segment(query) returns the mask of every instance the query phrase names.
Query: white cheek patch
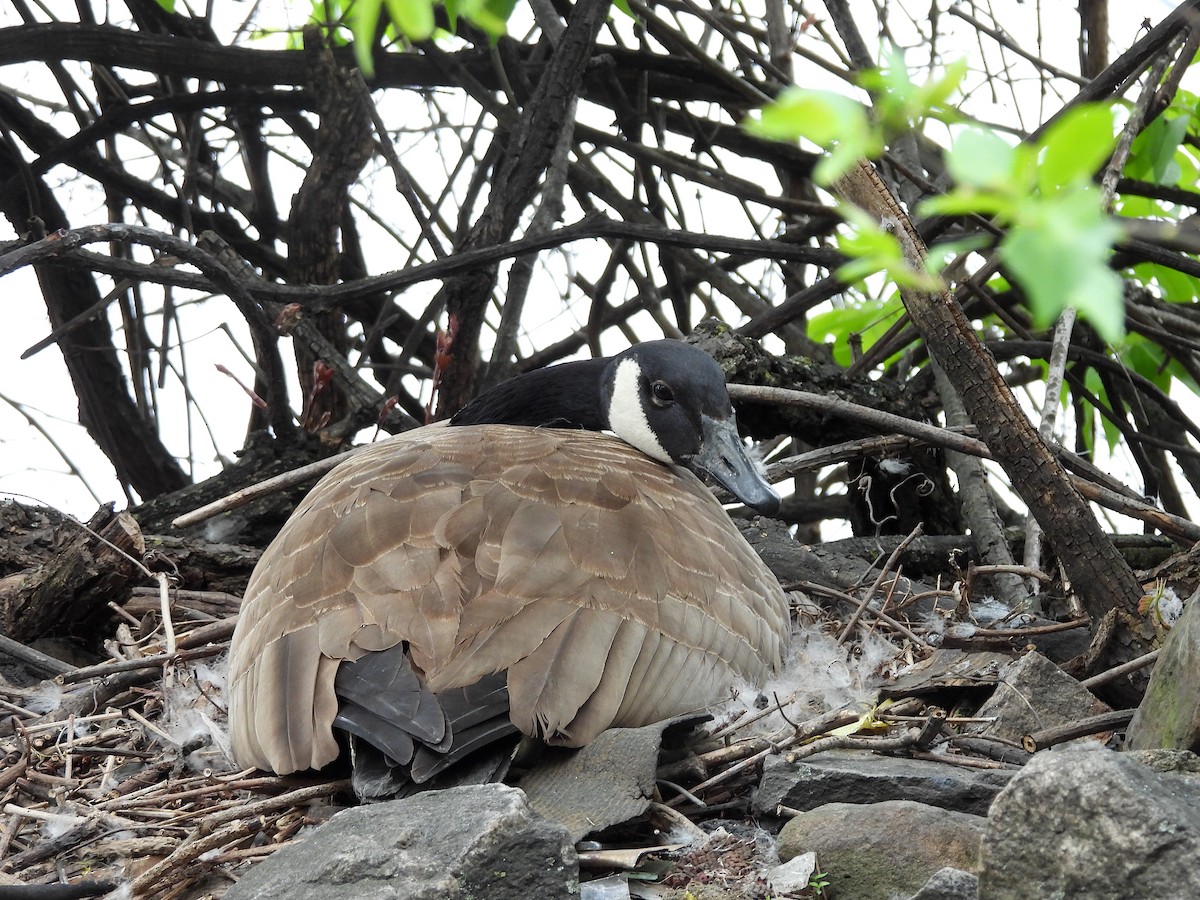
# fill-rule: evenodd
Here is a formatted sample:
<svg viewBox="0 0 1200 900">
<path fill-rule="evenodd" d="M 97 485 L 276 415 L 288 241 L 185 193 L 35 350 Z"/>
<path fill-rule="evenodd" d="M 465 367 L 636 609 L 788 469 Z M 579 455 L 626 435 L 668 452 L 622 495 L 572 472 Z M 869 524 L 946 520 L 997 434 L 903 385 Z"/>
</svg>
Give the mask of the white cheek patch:
<svg viewBox="0 0 1200 900">
<path fill-rule="evenodd" d="M 619 363 L 615 373 L 612 395 L 608 411 L 609 426 L 616 435 L 647 455 L 664 463 L 672 463 L 669 455 L 650 426 L 640 397 L 639 386 L 641 371 L 637 361 L 628 357 Z"/>
</svg>

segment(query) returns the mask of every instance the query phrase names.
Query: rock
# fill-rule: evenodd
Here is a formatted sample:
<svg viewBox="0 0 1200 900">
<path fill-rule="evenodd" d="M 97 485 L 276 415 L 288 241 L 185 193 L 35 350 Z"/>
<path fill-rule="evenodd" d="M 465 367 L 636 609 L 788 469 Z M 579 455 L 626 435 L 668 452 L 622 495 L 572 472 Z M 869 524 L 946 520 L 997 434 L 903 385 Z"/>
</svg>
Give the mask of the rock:
<svg viewBox="0 0 1200 900">
<path fill-rule="evenodd" d="M 577 855 L 565 828 L 535 816 L 521 791 L 498 783 L 425 792 L 404 799 L 343 810 L 295 845 L 281 849 L 250 869 L 225 895 L 228 900 L 272 900 L 289 897 L 317 900 L 449 900 L 487 897 L 491 900 L 573 897 L 580 893 Z"/>
<path fill-rule="evenodd" d="M 1200 897 L 1200 867 L 1195 866 L 1200 850 L 1200 781 L 1193 777 L 1159 773 L 1127 755 L 1101 749 L 1075 748 L 1038 753 L 999 796 L 990 810 L 983 850 L 978 894 L 991 900 L 1023 900 L 1030 897 L 1088 898 L 1092 900 L 1168 900 Z"/>
<path fill-rule="evenodd" d="M 766 874 L 768 883 L 772 891 L 781 894 L 798 894 L 809 889 L 810 882 L 817 869 L 817 855 L 811 851 L 794 857 L 787 862 L 769 869 Z"/>
<path fill-rule="evenodd" d="M 1127 747 L 1134 750 L 1169 748 L 1200 751 L 1200 603 L 1194 600 L 1185 606 L 1182 615 L 1167 635 L 1149 681 L 1146 692 L 1127 730 Z"/>
<path fill-rule="evenodd" d="M 1160 748 L 1151 750 L 1130 751 L 1128 755 L 1158 772 L 1185 775 L 1200 775 L 1200 757 L 1194 752 L 1186 750 L 1178 750 Z"/>
<path fill-rule="evenodd" d="M 541 816 L 564 825 L 575 842 L 587 834 L 634 819 L 649 808 L 654 791 L 661 745 L 680 744 L 696 725 L 711 718 L 707 714 L 683 716 L 638 728 L 615 728 L 607 730 L 581 749 L 548 748 L 540 762 L 521 778 L 519 786 L 525 793 L 532 809 Z"/>
<path fill-rule="evenodd" d="M 1024 735 L 1047 728 L 1074 722 L 1109 711 L 1109 707 L 1099 700 L 1078 682 L 1041 654 L 1030 651 L 1012 663 L 1000 673 L 1000 681 L 993 694 L 975 714 L 979 717 L 994 717 L 996 721 L 978 729 L 978 733 L 991 737 L 1002 738 L 1019 743 Z M 1094 736 L 1080 740 L 1095 743 Z"/>
<path fill-rule="evenodd" d="M 909 896 L 921 889 L 933 874 L 947 865 L 973 872 L 978 869 L 979 848 L 986 822 L 985 818 L 903 800 L 894 800 L 869 804 L 830 803 L 799 815 L 787 822 L 779 836 L 780 859 L 789 860 L 804 852 L 816 852 L 830 887 L 830 894 L 841 900 L 876 900 L 894 895 Z"/>
<path fill-rule="evenodd" d="M 947 763 L 881 756 L 865 751 L 829 751 L 797 763 L 788 763 L 783 756 L 769 756 L 764 765 L 762 779 L 752 801 L 753 810 L 761 814 L 773 816 L 778 805 L 806 811 L 831 802 L 863 804 L 889 800 L 909 800 L 981 816 L 986 814 L 991 802 L 1013 775 L 1013 770 L 968 769 Z"/>
<path fill-rule="evenodd" d="M 910 900 L 978 900 L 978 878 L 975 874 L 951 867 L 945 867 L 934 874 L 930 879 Z"/>
<path fill-rule="evenodd" d="M 927 658 L 902 669 L 879 691 L 883 697 L 902 697 L 943 693 L 948 689 L 985 689 L 998 683 L 1000 672 L 1013 662 L 1012 654 L 989 651 L 967 651 L 960 649 L 939 648 Z"/>
</svg>

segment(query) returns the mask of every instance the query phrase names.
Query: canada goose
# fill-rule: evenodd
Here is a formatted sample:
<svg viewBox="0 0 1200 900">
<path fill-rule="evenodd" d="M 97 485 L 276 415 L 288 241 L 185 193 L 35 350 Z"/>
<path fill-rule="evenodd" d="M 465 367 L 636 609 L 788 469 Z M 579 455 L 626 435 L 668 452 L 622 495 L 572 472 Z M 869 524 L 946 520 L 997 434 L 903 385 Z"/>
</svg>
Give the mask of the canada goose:
<svg viewBox="0 0 1200 900">
<path fill-rule="evenodd" d="M 747 504 L 770 513 L 780 500 L 745 453 L 720 367 L 698 347 L 655 340 L 610 358 L 568 363 L 519 376 L 471 402 L 450 423 L 419 428 L 366 449 L 335 468 L 306 497 L 262 556 L 248 584 L 231 648 L 229 713 L 233 749 L 239 764 L 284 773 L 325 766 L 340 755 L 335 727 L 379 749 L 414 782 L 424 781 L 483 744 L 516 730 L 554 745 L 581 747 L 609 727 L 644 725 L 703 708 L 722 697 L 737 678 L 760 682 L 779 667 L 790 623 L 783 590 L 693 471 L 708 473 Z"/>
</svg>

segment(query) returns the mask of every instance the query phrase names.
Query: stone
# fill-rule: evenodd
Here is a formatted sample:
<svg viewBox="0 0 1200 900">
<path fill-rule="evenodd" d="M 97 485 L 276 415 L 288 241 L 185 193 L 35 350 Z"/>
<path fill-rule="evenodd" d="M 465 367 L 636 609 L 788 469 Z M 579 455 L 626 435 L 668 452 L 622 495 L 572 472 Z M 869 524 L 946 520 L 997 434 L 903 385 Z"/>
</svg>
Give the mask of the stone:
<svg viewBox="0 0 1200 900">
<path fill-rule="evenodd" d="M 579 872 L 576 851 L 564 827 L 535 816 L 520 789 L 489 783 L 428 792 L 393 801 L 357 807 L 339 812 L 296 844 L 281 849 L 253 867 L 224 895 L 229 900 L 274 900 L 287 897 L 309 900 L 460 900 L 517 900 L 579 896 Z"/>
<path fill-rule="evenodd" d="M 985 818 L 909 801 L 893 800 L 870 804 L 830 803 L 794 817 L 785 824 L 778 838 L 780 858 L 787 861 L 804 852 L 816 852 L 829 885 L 829 894 L 841 900 L 877 900 L 895 895 L 907 897 L 921 889 L 935 872 L 947 866 L 977 872 L 980 843 L 986 824 Z"/>
<path fill-rule="evenodd" d="M 1200 779 L 1158 772 L 1129 755 L 1098 748 L 1067 748 L 1037 753 L 992 804 L 983 846 L 978 895 L 993 900 L 1024 900 L 1031 897 L 1088 898 L 1092 900 L 1168 900 L 1200 897 Z"/>
<path fill-rule="evenodd" d="M 947 763 L 882 756 L 866 751 L 828 751 L 796 763 L 788 763 L 783 756 L 771 756 L 765 761 L 761 781 L 752 801 L 752 808 L 761 815 L 775 816 L 777 806 L 806 811 L 831 802 L 870 803 L 888 800 L 908 800 L 981 816 L 985 815 L 993 799 L 1008 782 L 1014 771 L 998 769 L 969 769 Z"/>
<path fill-rule="evenodd" d="M 1074 722 L 1109 711 L 1109 707 L 1047 658 L 1035 651 L 1024 654 L 1000 673 L 1000 681 L 993 694 L 976 713 L 979 718 L 994 717 L 996 721 L 977 729 L 977 733 L 991 737 L 1002 738 L 1019 743 L 1024 735 L 1047 728 Z M 1097 739 L 1093 736 L 1079 740 L 1094 744 Z"/>
<path fill-rule="evenodd" d="M 1167 634 L 1149 681 L 1145 694 L 1127 730 L 1127 748 L 1137 750 L 1167 748 L 1200 751 L 1200 603 L 1194 600 L 1186 605 L 1180 618 Z"/>
<path fill-rule="evenodd" d="M 1185 750 L 1157 748 L 1155 749 L 1130 751 L 1128 755 L 1158 772 L 1192 776 L 1200 774 L 1200 757 L 1194 752 Z"/>
<path fill-rule="evenodd" d="M 978 875 L 951 867 L 945 867 L 934 874 L 926 884 L 908 900 L 978 900 Z"/>
<path fill-rule="evenodd" d="M 576 842 L 589 833 L 634 819 L 649 808 L 655 791 L 656 773 L 662 744 L 678 744 L 700 723 L 709 719 L 709 715 L 688 715 L 637 728 L 609 728 L 581 749 L 548 748 L 543 758 L 521 778 L 519 784 L 535 813 L 566 827 L 572 839 Z"/>
<path fill-rule="evenodd" d="M 773 867 L 767 870 L 766 877 L 771 890 L 780 894 L 799 894 L 809 889 L 811 879 L 818 870 L 817 855 L 811 851 L 794 857 L 787 862 Z"/>
</svg>

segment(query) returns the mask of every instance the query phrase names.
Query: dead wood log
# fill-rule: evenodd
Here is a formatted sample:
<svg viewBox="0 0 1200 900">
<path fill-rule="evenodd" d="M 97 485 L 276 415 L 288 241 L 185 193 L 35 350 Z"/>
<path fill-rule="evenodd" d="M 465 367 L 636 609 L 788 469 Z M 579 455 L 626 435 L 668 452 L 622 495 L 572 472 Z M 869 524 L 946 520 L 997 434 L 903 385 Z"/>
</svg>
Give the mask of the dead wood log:
<svg viewBox="0 0 1200 900">
<path fill-rule="evenodd" d="M 102 626 L 111 615 L 108 602 L 119 602 L 127 597 L 130 583 L 140 576 L 138 566 L 145 552 L 145 540 L 137 523 L 128 512 L 114 513 L 112 503 L 100 509 L 89 522 L 86 531 L 74 523 L 64 525 L 61 530 L 62 550 L 35 570 L 22 577 L 10 578 L 0 591 L 0 627 L 11 639 L 24 643 L 47 637 L 81 637 L 89 639 L 107 635 L 110 630 Z"/>
</svg>

